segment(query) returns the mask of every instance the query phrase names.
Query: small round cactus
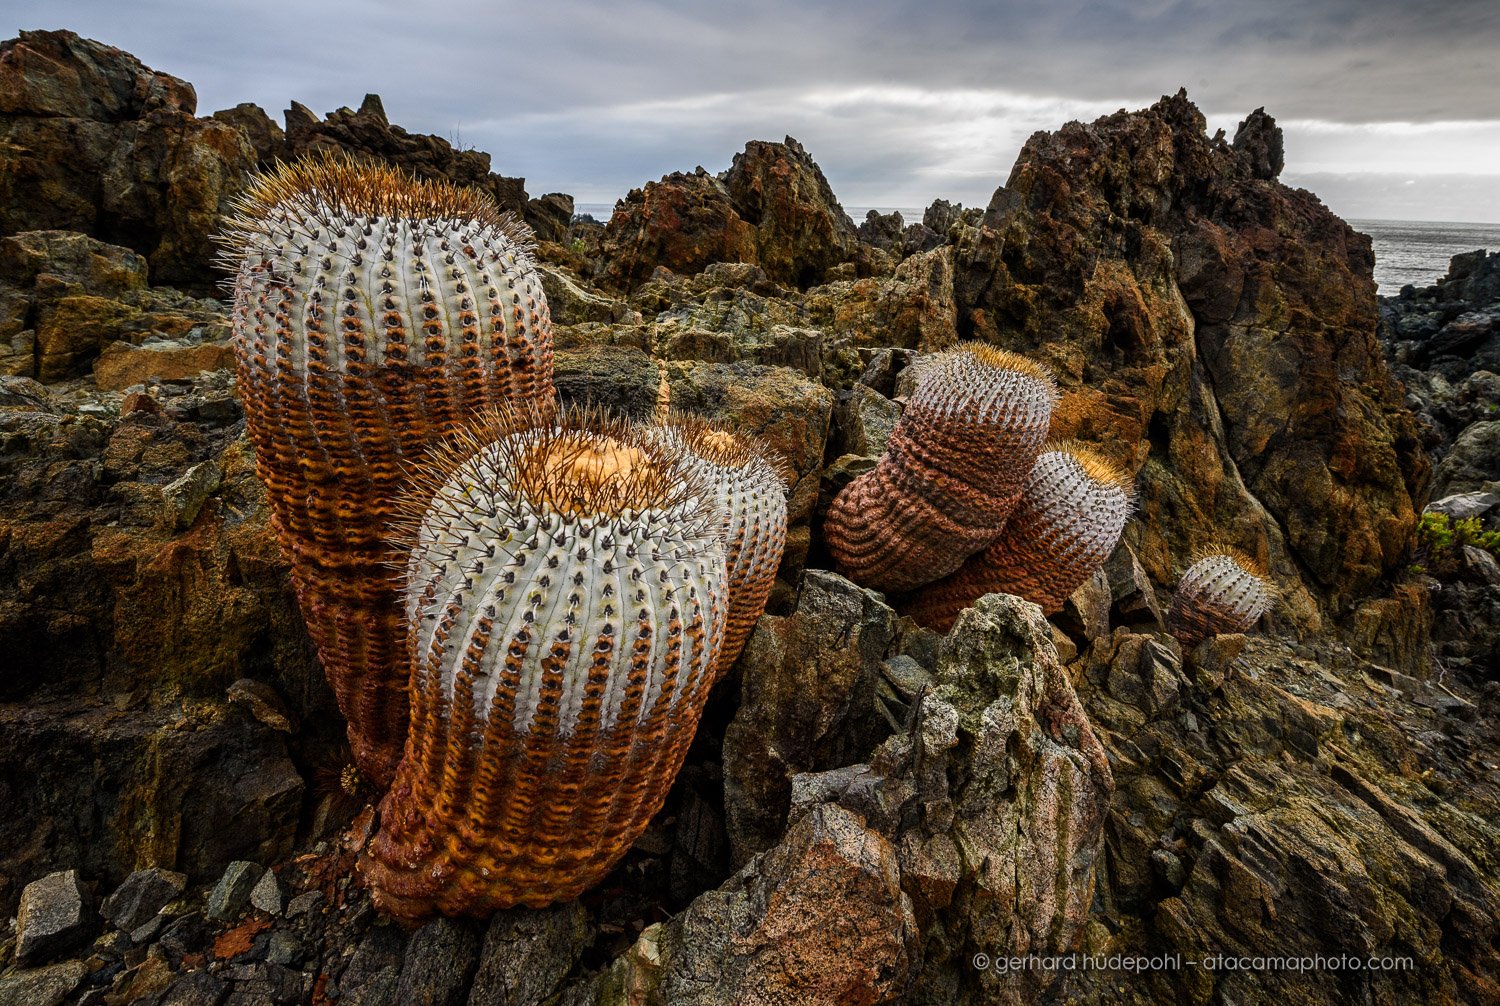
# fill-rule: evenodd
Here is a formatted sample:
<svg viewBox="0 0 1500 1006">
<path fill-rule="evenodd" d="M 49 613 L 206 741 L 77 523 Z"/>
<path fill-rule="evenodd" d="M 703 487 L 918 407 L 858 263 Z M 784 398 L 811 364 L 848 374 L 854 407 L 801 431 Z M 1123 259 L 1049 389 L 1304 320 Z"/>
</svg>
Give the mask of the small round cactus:
<svg viewBox="0 0 1500 1006">
<path fill-rule="evenodd" d="M 385 532 L 406 467 L 478 409 L 514 400 L 553 402 L 550 320 L 539 279 L 529 256 L 529 234 L 476 191 L 415 179 L 400 171 L 336 156 L 299 161 L 253 179 L 221 237 L 225 265 L 235 274 L 232 325 L 241 397 L 276 531 L 289 554 L 303 615 L 345 718 L 356 763 L 378 786 L 389 782 L 401 753 L 407 717 L 403 630 L 393 586 L 384 572 L 389 553 Z"/>
<path fill-rule="evenodd" d="M 999 538 L 986 549 L 969 558 L 954 574 L 920 589 L 901 607 L 921 624 L 946 632 L 963 609 L 986 593 L 1010 593 L 1032 601 L 1049 613 L 1059 610 L 1068 597 L 1112 554 L 1131 512 L 1133 496 L 1129 478 L 1111 462 L 1081 444 L 1064 442 L 1051 445 L 1037 458 L 1020 499 Z"/>
<path fill-rule="evenodd" d="M 877 467 L 851 482 L 833 501 L 823 530 L 837 567 L 860 585 L 891 592 L 910 590 L 952 573 L 969 557 L 995 540 L 1016 503 L 1047 434 L 1056 393 L 1051 377 L 1038 365 L 1018 355 L 981 344 L 964 344 L 926 363 Z"/>
<path fill-rule="evenodd" d="M 1231 549 L 1213 549 L 1201 555 L 1182 576 L 1167 616 L 1167 630 L 1186 647 L 1191 648 L 1211 635 L 1245 632 L 1271 607 L 1274 597 L 1274 588 L 1263 566 L 1244 554 Z"/>
<path fill-rule="evenodd" d="M 361 865 L 377 904 L 395 917 L 414 920 L 431 914 L 479 915 L 517 904 L 536 907 L 576 896 L 608 871 L 658 811 L 687 750 L 710 687 L 726 620 L 726 568 L 718 503 L 681 453 L 636 426 L 572 411 L 560 417 L 515 414 L 439 453 L 419 474 L 412 496 L 404 595 L 412 671 L 411 729 L 396 779 L 381 806 L 381 828 Z"/>
<path fill-rule="evenodd" d="M 722 675 L 734 664 L 766 604 L 785 545 L 787 528 L 786 487 L 790 472 L 783 460 L 761 448 L 755 441 L 684 413 L 667 412 L 653 433 L 684 460 L 713 491 L 722 513 L 721 533 L 726 551 L 729 589 L 727 630 L 715 674 Z"/>
</svg>

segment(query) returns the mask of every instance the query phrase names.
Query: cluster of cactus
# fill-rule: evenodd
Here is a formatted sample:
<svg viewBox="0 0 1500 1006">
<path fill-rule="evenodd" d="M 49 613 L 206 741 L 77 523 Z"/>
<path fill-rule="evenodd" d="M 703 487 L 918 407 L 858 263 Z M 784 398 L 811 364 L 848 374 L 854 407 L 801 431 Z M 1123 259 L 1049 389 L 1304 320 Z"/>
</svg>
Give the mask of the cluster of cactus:
<svg viewBox="0 0 1500 1006">
<path fill-rule="evenodd" d="M 959 612 L 985 593 L 1001 591 L 1017 594 L 1054 612 L 1110 556 L 1128 519 L 1133 501 L 1128 477 L 1107 460 L 1078 443 L 1047 443 L 1056 391 L 1049 373 L 1024 357 L 980 344 L 963 344 L 926 361 L 877 467 L 851 482 L 832 502 L 824 529 L 830 552 L 841 571 L 863 585 L 897 593 L 897 605 L 925 625 L 947 630 Z"/>
<path fill-rule="evenodd" d="M 924 625 L 947 632 L 961 611 L 988 592 L 1012 593 L 1054 613 L 1111 556 L 1134 507 L 1129 475 L 1094 450 L 1072 441 L 1047 442 L 1056 393 L 1049 373 L 1024 357 L 983 345 L 965 344 L 921 361 L 912 392 L 876 468 L 852 481 L 832 502 L 825 525 L 825 539 L 838 569 L 860 584 L 892 593 L 896 607 Z M 1210 634 L 1243 631 L 1270 607 L 1269 578 L 1248 559 L 1219 550 L 1192 567 L 1182 579 L 1167 628 L 1190 645 Z"/>
<path fill-rule="evenodd" d="M 250 434 L 308 627 L 349 725 L 350 744 L 365 775 L 390 787 L 381 803 L 381 828 L 361 866 L 377 902 L 399 918 L 482 913 L 513 904 L 540 905 L 576 895 L 608 870 L 657 812 L 684 757 L 713 679 L 732 661 L 768 594 L 786 536 L 785 488 L 777 468 L 752 442 L 702 421 L 674 415 L 656 426 L 637 426 L 592 412 L 559 411 L 552 383 L 550 321 L 523 231 L 479 195 L 343 159 L 323 158 L 281 168 L 251 185 L 225 242 L 235 275 L 234 342 Z M 391 551 L 392 524 L 404 529 L 405 556 Z"/>
</svg>

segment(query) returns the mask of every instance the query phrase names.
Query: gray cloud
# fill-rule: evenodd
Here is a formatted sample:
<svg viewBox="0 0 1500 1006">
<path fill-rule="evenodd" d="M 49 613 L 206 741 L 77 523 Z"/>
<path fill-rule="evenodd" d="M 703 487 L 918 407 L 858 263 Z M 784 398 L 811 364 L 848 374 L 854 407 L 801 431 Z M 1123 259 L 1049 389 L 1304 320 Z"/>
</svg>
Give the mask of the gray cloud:
<svg viewBox="0 0 1500 1006">
<path fill-rule="evenodd" d="M 795 135 L 809 147 L 847 204 L 909 204 L 940 196 L 982 203 L 1005 175 L 1030 131 L 1146 103 L 1183 85 L 1217 124 L 1262 105 L 1288 124 L 1289 172 L 1300 148 L 1317 152 L 1305 169 L 1332 174 L 1378 169 L 1365 161 L 1384 133 L 1331 133 L 1318 125 L 1482 120 L 1473 143 L 1445 132 L 1443 171 L 1495 173 L 1500 5 L 1483 0 L 1413 4 L 1396 0 L 1144 0 L 1062 0 L 1046 5 L 959 0 L 711 4 L 696 0 L 507 2 L 456 0 L 422 10 L 410 0 L 191 3 L 186 0 L 139 0 L 128 5 L 92 0 L 12 0 L 13 27 L 67 27 L 134 52 L 150 65 L 193 81 L 204 112 L 248 99 L 277 114 L 293 97 L 322 112 L 380 92 L 393 121 L 490 151 L 497 171 L 527 176 L 532 191 L 565 190 L 593 201 L 612 197 L 672 169 L 723 168 L 746 139 Z"/>
</svg>

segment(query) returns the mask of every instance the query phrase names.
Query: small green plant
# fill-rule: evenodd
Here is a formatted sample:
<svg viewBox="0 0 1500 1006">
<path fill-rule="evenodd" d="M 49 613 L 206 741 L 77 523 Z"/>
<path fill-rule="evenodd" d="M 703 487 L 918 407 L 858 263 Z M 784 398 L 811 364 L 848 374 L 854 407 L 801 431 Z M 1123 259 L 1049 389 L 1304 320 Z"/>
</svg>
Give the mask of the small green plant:
<svg viewBox="0 0 1500 1006">
<path fill-rule="evenodd" d="M 1477 516 L 1454 521 L 1445 513 L 1429 512 L 1422 515 L 1416 530 L 1412 563 L 1408 569 L 1415 574 L 1429 570 L 1440 579 L 1452 578 L 1461 567 L 1463 546 L 1471 546 L 1486 551 L 1500 559 L 1500 531 L 1486 531 Z"/>
</svg>

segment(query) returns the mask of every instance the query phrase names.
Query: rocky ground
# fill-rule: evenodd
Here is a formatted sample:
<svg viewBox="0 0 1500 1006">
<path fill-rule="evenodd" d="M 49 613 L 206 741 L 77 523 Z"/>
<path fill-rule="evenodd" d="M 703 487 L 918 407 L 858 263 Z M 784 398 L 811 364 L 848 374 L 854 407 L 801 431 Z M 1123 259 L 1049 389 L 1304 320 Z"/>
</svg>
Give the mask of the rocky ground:
<svg viewBox="0 0 1500 1006">
<path fill-rule="evenodd" d="M 1280 185 L 1280 130 L 1259 110 L 1231 138 L 1210 135 L 1187 96 L 1033 137 L 985 209 L 933 204 L 919 225 L 876 216 L 855 229 L 810 154 L 794 141 L 750 143 L 723 173 L 674 174 L 629 193 L 606 224 L 572 220 L 571 200 L 489 172 L 488 157 L 389 125 L 376 97 L 322 118 L 294 103 L 281 127 L 252 105 L 198 118 L 192 88 L 114 49 L 63 33 L 29 33 L 0 48 L 0 619 L 0 919 L 0 1005 L 310 1003 L 1485 1003 L 1500 1000 L 1500 681 L 1494 657 L 1500 602 L 1481 555 L 1437 553 L 1415 533 L 1424 504 L 1449 495 L 1494 522 L 1498 256 L 1462 257 L 1440 286 L 1377 303 L 1369 244 L 1309 194 Z M 249 167 L 329 146 L 484 188 L 536 228 L 564 398 L 647 413 L 664 360 L 675 405 L 717 415 L 762 437 L 794 467 L 789 546 L 770 605 L 733 674 L 718 687 L 666 808 L 613 874 L 577 903 L 402 930 L 375 914 L 351 867 L 372 828 L 371 793 L 345 790 L 342 728 L 296 610 L 236 401 L 209 237 Z M 1140 511 L 1108 566 L 1050 621 L 1013 597 L 987 597 L 941 638 L 828 569 L 819 523 L 832 494 L 877 457 L 899 411 L 901 374 L 916 356 L 964 338 L 1000 343 L 1048 363 L 1064 391 L 1053 433 L 1084 439 L 1136 474 Z M 1252 635 L 1219 637 L 1186 654 L 1161 628 L 1161 609 L 1194 548 L 1224 538 L 1268 563 L 1282 600 Z M 1154 970 L 1001 971 L 974 956 L 1071 953 L 1181 956 Z M 1299 970 L 1202 959 L 1207 955 L 1409 958 L 1401 970 Z"/>
</svg>

